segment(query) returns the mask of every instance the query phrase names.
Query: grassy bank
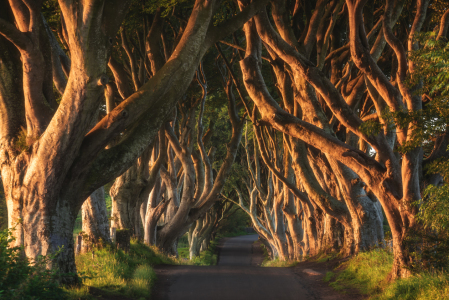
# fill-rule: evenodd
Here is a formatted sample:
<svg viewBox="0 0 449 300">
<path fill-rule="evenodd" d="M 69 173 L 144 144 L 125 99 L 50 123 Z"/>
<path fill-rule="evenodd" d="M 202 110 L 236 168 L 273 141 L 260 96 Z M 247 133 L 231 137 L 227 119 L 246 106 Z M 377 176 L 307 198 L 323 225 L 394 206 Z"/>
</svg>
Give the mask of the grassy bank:
<svg viewBox="0 0 449 300">
<path fill-rule="evenodd" d="M 330 285 L 336 289 L 343 291 L 349 288 L 356 288 L 363 294 L 369 295 L 370 299 L 381 300 L 393 299 L 398 300 L 438 300 L 449 299 L 449 274 L 445 273 L 433 273 L 435 274 L 423 273 L 414 275 L 409 278 L 388 282 L 387 277 L 392 267 L 393 259 L 393 255 L 387 251 L 380 249 L 376 249 L 368 252 L 361 253 L 341 265 L 336 272 L 328 272 L 323 280 L 330 282 Z"/>
<path fill-rule="evenodd" d="M 115 250 L 108 247 L 96 250 L 94 256 L 90 253 L 83 254 L 76 257 L 76 263 L 79 274 L 83 279 L 84 286 L 80 288 L 70 288 L 65 290 L 69 293 L 69 299 L 96 299 L 89 293 L 89 287 L 99 289 L 104 295 L 121 295 L 138 299 L 147 299 L 150 294 L 151 287 L 156 278 L 152 266 L 159 264 L 173 264 L 179 262 L 162 254 L 156 248 L 147 246 L 132 240 L 129 253 L 125 253 L 121 250 Z"/>
</svg>

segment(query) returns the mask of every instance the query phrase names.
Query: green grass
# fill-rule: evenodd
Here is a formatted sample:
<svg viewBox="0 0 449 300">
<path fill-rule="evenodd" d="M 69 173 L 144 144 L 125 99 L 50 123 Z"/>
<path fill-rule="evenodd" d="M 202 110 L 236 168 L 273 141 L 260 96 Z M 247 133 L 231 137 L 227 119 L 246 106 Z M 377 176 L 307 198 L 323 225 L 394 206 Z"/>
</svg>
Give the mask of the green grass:
<svg viewBox="0 0 449 300">
<path fill-rule="evenodd" d="M 76 256 L 76 263 L 79 274 L 83 279 L 84 286 L 80 288 L 67 288 L 71 299 L 90 299 L 88 291 L 88 287 L 92 287 L 100 289 L 110 294 L 123 295 L 139 299 L 147 299 L 150 294 L 151 287 L 156 278 L 152 266 L 158 264 L 175 264 L 177 261 L 162 254 L 154 247 L 150 247 L 132 240 L 129 253 L 125 253 L 121 250 L 114 250 L 108 247 L 96 250 L 94 258 L 92 258 L 92 252 Z"/>
<path fill-rule="evenodd" d="M 359 289 L 362 293 L 371 294 L 380 292 L 385 280 L 391 269 L 393 260 L 392 254 L 382 249 L 378 249 L 367 252 L 362 252 L 341 265 L 345 269 L 339 273 L 335 280 L 331 284 L 336 290 L 343 290 L 348 287 Z"/>
<path fill-rule="evenodd" d="M 406 279 L 398 280 L 388 285 L 380 295 L 376 295 L 371 299 L 382 300 L 392 299 L 403 300 L 440 300 L 449 299 L 449 274 L 445 273 L 436 274 L 422 273 L 424 274 L 419 274 Z"/>
<path fill-rule="evenodd" d="M 331 272 L 327 272 L 324 277 L 323 279 L 325 282 L 329 282 L 335 275 L 335 273 L 330 271 Z"/>
<path fill-rule="evenodd" d="M 218 260 L 217 249 L 218 243 L 222 236 L 217 236 L 210 244 L 208 249 L 200 253 L 200 256 L 196 257 L 192 260 L 189 259 L 190 254 L 189 253 L 189 247 L 179 247 L 178 243 L 178 251 L 179 259 L 182 264 L 193 265 L 203 266 L 216 265 Z"/>
<path fill-rule="evenodd" d="M 334 252 L 328 253 L 323 252 L 319 254 L 318 255 L 313 257 L 312 260 L 312 261 L 316 261 L 316 262 L 320 263 L 335 259 L 341 256 L 340 255 L 338 252 Z"/>
<path fill-rule="evenodd" d="M 264 260 L 261 265 L 263 267 L 291 267 L 295 266 L 300 262 L 298 261 L 291 261 L 293 260 L 282 261 L 277 258 L 273 260 Z"/>
<path fill-rule="evenodd" d="M 331 281 L 330 285 L 336 289 L 343 291 L 348 288 L 357 288 L 361 293 L 369 295 L 371 300 L 438 300 L 449 299 L 449 274 L 445 273 L 432 274 L 426 273 L 417 274 L 405 279 L 397 280 L 393 282 L 388 282 L 387 277 L 392 267 L 393 259 L 393 255 L 387 251 L 382 249 L 377 249 L 367 252 L 361 253 L 342 264 L 339 268 L 344 268 L 336 276 L 334 272 L 325 273 L 324 281 Z"/>
</svg>

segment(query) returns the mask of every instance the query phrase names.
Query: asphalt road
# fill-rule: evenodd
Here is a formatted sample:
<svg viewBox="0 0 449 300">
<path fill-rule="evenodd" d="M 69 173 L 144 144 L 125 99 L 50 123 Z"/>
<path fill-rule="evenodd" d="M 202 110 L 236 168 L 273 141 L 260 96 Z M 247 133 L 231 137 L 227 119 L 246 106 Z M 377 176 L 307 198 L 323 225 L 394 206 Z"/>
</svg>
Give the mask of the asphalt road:
<svg viewBox="0 0 449 300">
<path fill-rule="evenodd" d="M 158 271 L 159 280 L 156 284 L 156 293 L 153 299 L 164 300 L 262 300 L 311 300 L 318 299 L 305 283 L 301 283 L 300 278 L 293 273 L 292 268 L 270 268 L 260 267 L 255 264 L 255 260 L 260 260 L 260 254 L 254 253 L 252 244 L 257 240 L 258 235 L 251 235 L 227 239 L 220 252 L 218 265 L 205 267 L 195 266 L 170 266 Z"/>
</svg>

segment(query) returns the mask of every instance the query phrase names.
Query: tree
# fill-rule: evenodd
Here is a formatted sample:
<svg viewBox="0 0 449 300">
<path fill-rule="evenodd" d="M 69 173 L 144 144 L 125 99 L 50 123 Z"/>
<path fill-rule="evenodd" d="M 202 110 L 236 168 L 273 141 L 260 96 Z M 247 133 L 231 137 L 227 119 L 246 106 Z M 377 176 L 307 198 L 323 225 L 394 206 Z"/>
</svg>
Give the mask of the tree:
<svg viewBox="0 0 449 300">
<path fill-rule="evenodd" d="M 269 1 L 258 1 L 240 13 L 216 26 L 211 23 L 220 2 L 200 0 L 195 1 L 183 33 L 168 61 L 137 91 L 133 93 L 97 123 L 98 109 L 102 101 L 105 87 L 108 82 L 107 65 L 117 32 L 131 5 L 131 1 L 107 1 L 100 0 L 76 2 L 68 0 L 57 1 L 61 12 L 61 33 L 70 53 L 71 65 L 66 87 L 59 103 L 55 99 L 52 92 L 51 67 L 61 67 L 57 64 L 51 64 L 50 49 L 41 14 L 42 1 L 11 0 L 0 2 L 1 11 L 0 28 L 2 48 L 1 58 L 2 62 L 0 101 L 2 105 L 0 139 L 2 174 L 7 201 L 10 228 L 19 223 L 14 233 L 17 245 L 24 245 L 25 254 L 31 259 L 56 252 L 59 248 L 64 247 L 52 265 L 64 272 L 75 272 L 72 231 L 76 215 L 85 199 L 97 189 L 126 171 L 150 144 L 179 99 L 187 89 L 203 55 L 214 42 L 233 32 Z M 114 146 L 107 147 L 114 139 L 118 139 Z"/>
<path fill-rule="evenodd" d="M 395 115 L 403 111 L 418 112 L 422 110 L 422 97 L 415 93 L 419 86 L 408 87 L 405 83 L 406 74 L 415 72 L 414 64 L 409 59 L 402 45 L 401 38 L 407 41 L 408 52 L 419 47 L 412 37 L 423 29 L 429 1 L 416 1 L 414 10 L 402 11 L 404 3 L 388 0 L 383 8 L 377 3 L 368 4 L 365 0 L 346 0 L 343 12 L 339 13 L 338 0 L 327 4 L 323 1 L 317 1 L 315 9 L 300 37 L 295 33 L 296 23 L 293 27 L 288 26 L 287 8 L 294 11 L 285 1 L 272 2 L 272 15 L 277 31 L 273 29 L 266 11 L 260 13 L 245 25 L 247 45 L 245 57 L 240 63 L 246 88 L 257 109 L 252 121 L 257 124 L 270 126 L 283 133 L 306 143 L 310 152 L 315 149 L 324 154 L 334 173 L 339 176 L 338 183 L 350 213 L 346 214 L 331 197 L 317 202 L 321 209 L 343 223 L 348 228 L 359 221 L 367 207 L 362 210 L 355 209 L 354 205 L 370 205 L 368 198 L 381 203 L 392 232 L 394 261 L 391 278 L 403 277 L 409 274 L 407 267 L 409 260 L 404 240 L 410 228 L 414 227 L 417 208 L 413 204 L 421 198 L 422 165 L 423 161 L 421 144 L 405 151 L 399 151 L 400 147 L 406 146 L 416 131 L 417 123 L 402 124 L 397 117 L 392 125 L 384 119 L 382 113 L 387 109 Z M 260 71 L 261 51 L 259 37 L 263 41 L 268 53 L 283 64 L 290 78 L 295 93 L 294 101 L 280 106 L 270 94 Z M 403 14 L 411 14 L 413 21 L 410 32 L 404 32 L 398 29 L 397 36 L 391 31 L 397 21 L 408 22 Z M 337 29 L 335 20 L 338 15 L 347 16 L 349 26 L 345 36 Z M 370 124 L 369 119 L 379 120 L 380 131 L 368 132 L 363 128 Z M 376 8 L 382 8 L 376 12 L 379 17 L 376 26 L 371 18 L 363 18 L 363 13 L 368 14 Z M 329 38 L 334 39 L 336 46 L 323 62 L 323 58 L 329 50 Z M 358 201 L 356 192 L 361 194 L 367 201 Z M 444 18 L 439 28 L 446 27 L 448 18 Z M 373 149 L 374 157 L 367 150 L 366 143 Z M 324 25 L 319 25 L 322 18 L 329 21 Z M 372 30 L 367 36 L 365 28 Z M 239 1 L 243 8 L 246 1 Z M 370 39 L 376 37 L 374 43 Z"/>
</svg>

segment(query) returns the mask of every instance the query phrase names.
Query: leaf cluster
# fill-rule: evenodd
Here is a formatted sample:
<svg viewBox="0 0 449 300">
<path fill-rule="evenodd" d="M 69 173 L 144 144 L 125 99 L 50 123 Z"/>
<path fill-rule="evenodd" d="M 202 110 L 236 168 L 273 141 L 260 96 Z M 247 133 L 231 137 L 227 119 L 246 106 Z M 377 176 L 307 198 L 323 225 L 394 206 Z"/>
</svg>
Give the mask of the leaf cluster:
<svg viewBox="0 0 449 300">
<path fill-rule="evenodd" d="M 47 264 L 56 256 L 40 256 L 35 262 L 31 263 L 27 258 L 22 255 L 23 247 L 9 247 L 14 240 L 11 230 L 2 230 L 0 234 L 0 298 L 9 299 L 61 299 L 65 298 L 65 293 L 59 284 L 60 274 L 56 271 L 47 269 Z"/>
<path fill-rule="evenodd" d="M 401 150 L 405 152 L 422 144 L 425 155 L 429 155 L 433 149 L 437 138 L 447 132 L 449 120 L 449 43 L 443 39 L 437 40 L 434 32 L 418 34 L 415 38 L 422 46 L 419 50 L 412 52 L 409 56 L 415 67 L 415 72 L 409 76 L 407 81 L 410 88 L 417 93 L 425 95 L 423 109 L 415 112 L 407 112 L 397 116 L 398 120 L 415 124 L 412 139 Z M 443 177 L 443 183 L 438 186 L 428 185 L 423 191 L 422 195 L 423 199 L 421 203 L 415 203 L 419 208 L 416 225 L 408 235 L 405 242 L 410 254 L 414 259 L 411 267 L 414 271 L 429 270 L 440 270 L 449 266 L 449 258 L 447 254 L 449 250 L 449 161 L 446 154 L 440 158 L 435 160 L 426 167 L 426 171 L 429 175 L 438 174 Z"/>
</svg>

